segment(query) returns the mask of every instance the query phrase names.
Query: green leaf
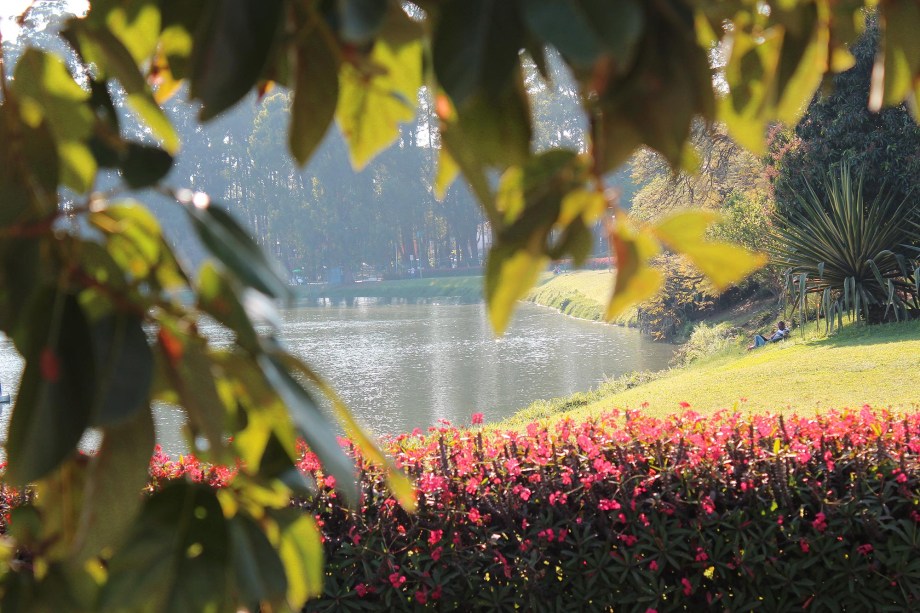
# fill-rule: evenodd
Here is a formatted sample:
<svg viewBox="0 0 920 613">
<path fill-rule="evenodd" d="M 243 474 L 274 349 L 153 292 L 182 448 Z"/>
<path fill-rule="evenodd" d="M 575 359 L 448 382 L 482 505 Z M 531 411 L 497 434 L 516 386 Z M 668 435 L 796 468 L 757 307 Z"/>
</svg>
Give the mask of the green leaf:
<svg viewBox="0 0 920 613">
<path fill-rule="evenodd" d="M 204 104 L 199 116 L 202 121 L 209 120 L 229 108 L 245 96 L 260 78 L 265 70 L 281 26 L 284 4 L 281 0 L 266 0 L 256 3 L 246 0 L 210 0 L 201 21 L 203 26 L 195 35 L 191 70 L 191 96 Z"/>
<path fill-rule="evenodd" d="M 82 561 L 99 554 L 104 548 L 117 546 L 140 509 L 144 498 L 142 491 L 149 480 L 149 462 L 155 443 L 154 423 L 148 406 L 146 410 L 138 412 L 129 421 L 117 426 L 105 429 L 100 448 L 90 461 L 76 539 L 73 549 L 75 559 Z"/>
<path fill-rule="evenodd" d="M 414 512 L 416 508 L 416 492 L 408 478 L 396 468 L 395 464 L 383 454 L 371 438 L 354 418 L 345 403 L 331 385 L 310 368 L 302 361 L 289 355 L 285 355 L 285 364 L 292 370 L 300 373 L 323 393 L 330 402 L 335 416 L 344 429 L 349 440 L 359 448 L 364 458 L 371 462 L 385 467 L 389 487 L 395 498 L 406 511 Z"/>
<path fill-rule="evenodd" d="M 279 521 L 281 531 L 279 551 L 288 581 L 287 602 L 292 609 L 299 610 L 308 598 L 322 595 L 324 586 L 323 565 L 323 548 L 318 527 L 311 516 L 292 510 L 284 510 L 273 514 Z"/>
<path fill-rule="evenodd" d="M 529 29 L 546 42 L 556 47 L 565 58 L 581 69 L 590 69 L 601 56 L 609 53 L 618 63 L 625 64 L 629 62 L 636 43 L 642 32 L 644 17 L 642 10 L 636 2 L 628 0 L 612 4 L 603 0 L 529 0 L 523 3 L 523 15 Z"/>
<path fill-rule="evenodd" d="M 336 487 L 350 504 L 354 505 L 358 498 L 358 492 L 353 462 L 339 445 L 336 434 L 328 420 L 322 414 L 313 399 L 307 391 L 289 372 L 281 355 L 263 353 L 256 358 L 265 376 L 287 407 L 293 421 L 311 450 L 318 456 L 326 473 L 334 476 L 337 483 Z"/>
<path fill-rule="evenodd" d="M 695 210 L 674 214 L 657 224 L 653 229 L 654 234 L 672 250 L 685 254 L 707 277 L 714 286 L 720 291 L 744 278 L 767 263 L 767 258 L 764 254 L 754 253 L 742 247 L 719 241 L 707 241 L 705 235 L 707 228 L 718 220 L 718 216 L 708 211 Z"/>
<path fill-rule="evenodd" d="M 335 4 L 339 25 L 339 32 L 343 40 L 356 44 L 363 44 L 371 40 L 378 32 L 383 24 L 387 11 L 388 4 L 387 0 L 336 0 Z"/>
<path fill-rule="evenodd" d="M 13 112 L 9 105 L 0 105 L 0 141 L 3 145 L 0 149 L 0 228 L 31 219 L 42 218 L 57 210 L 57 193 L 60 163 L 54 140 L 47 119 L 34 127 L 24 123 L 17 113 Z"/>
<path fill-rule="evenodd" d="M 22 56 L 16 66 L 12 87 L 18 99 L 23 120 L 29 126 L 37 129 L 46 120 L 57 146 L 62 182 L 81 194 L 90 188 L 96 172 L 96 163 L 85 142 L 89 138 L 93 123 L 93 116 L 86 102 L 90 95 L 75 82 L 62 60 L 56 56 L 34 49 L 28 49 Z"/>
<path fill-rule="evenodd" d="M 120 40 L 106 28 L 95 29 L 77 24 L 73 29 L 85 53 L 100 62 L 106 74 L 117 79 L 126 91 L 128 105 L 162 142 L 164 149 L 172 155 L 180 148 L 178 135 L 168 118 L 155 100 L 146 82 L 130 52 Z"/>
<path fill-rule="evenodd" d="M 296 53 L 296 70 L 294 96 L 291 111 L 291 124 L 289 130 L 289 147 L 298 164 L 305 165 L 325 135 L 335 115 L 339 94 L 339 61 L 335 51 L 330 46 L 332 39 L 324 24 L 317 22 L 312 33 L 298 45 Z"/>
<path fill-rule="evenodd" d="M 86 356 L 92 342 L 89 326 L 75 296 L 56 292 L 47 292 L 33 303 L 28 324 L 34 332 L 25 351 L 26 365 L 10 423 L 7 445 L 9 464 L 6 477 L 12 484 L 25 485 L 48 474 L 73 452 L 89 423 L 94 400 L 94 361 Z"/>
<path fill-rule="evenodd" d="M 181 344 L 181 354 L 178 359 L 161 343 L 157 346 L 166 360 L 169 377 L 180 403 L 186 410 L 194 434 L 202 434 L 209 440 L 211 457 L 220 459 L 222 451 L 226 446 L 225 435 L 226 408 L 215 384 L 215 374 L 207 349 L 207 342 L 200 337 L 183 335 L 174 330 L 169 330 L 170 335 Z"/>
<path fill-rule="evenodd" d="M 246 350 L 254 352 L 258 350 L 259 340 L 252 322 L 243 305 L 237 296 L 237 291 L 231 280 L 224 276 L 211 262 L 205 262 L 200 270 L 198 282 L 198 307 L 212 316 L 231 330 L 235 332 L 239 346 Z"/>
<path fill-rule="evenodd" d="M 106 28 L 124 45 L 136 65 L 142 65 L 155 51 L 161 26 L 161 16 L 157 3 L 152 0 L 94 0 L 91 5 L 91 10 L 85 20 L 97 28 Z"/>
<path fill-rule="evenodd" d="M 493 247 L 488 256 L 486 270 L 485 292 L 490 320 L 495 334 L 502 334 L 509 324 L 516 301 L 523 298 L 536 281 L 540 272 L 546 268 L 550 259 L 538 251 L 508 247 Z"/>
<path fill-rule="evenodd" d="M 158 147 L 129 142 L 123 159 L 120 165 L 125 181 L 131 189 L 141 189 L 155 184 L 167 175 L 172 167 L 173 157 Z"/>
<path fill-rule="evenodd" d="M 142 327 L 142 320 L 134 315 L 121 313 L 105 317 L 92 325 L 92 353 L 96 361 L 97 385 L 92 425 L 96 427 L 114 426 L 131 419 L 138 412 L 147 408 L 153 368 L 153 355 Z"/>
<path fill-rule="evenodd" d="M 274 298 L 288 297 L 289 293 L 286 282 L 245 230 L 222 208 L 213 204 L 202 206 L 190 204 L 184 207 L 190 217 L 197 232 L 205 246 L 245 285 L 256 289 Z"/>
<path fill-rule="evenodd" d="M 392 42 L 380 37 L 375 43 L 368 59 L 370 65 L 357 67 L 351 64 L 343 64 L 340 74 L 340 93 L 335 115 L 340 129 L 348 144 L 352 166 L 357 170 L 362 169 L 378 153 L 390 145 L 399 136 L 399 124 L 411 121 L 415 116 L 418 91 L 422 84 L 422 44 L 420 40 L 412 40 L 408 42 Z"/>
<path fill-rule="evenodd" d="M 114 260 L 124 271 L 128 272 L 136 279 L 145 279 L 150 276 L 154 268 L 160 261 L 162 256 L 161 249 L 163 244 L 160 227 L 157 220 L 147 208 L 133 201 L 123 201 L 89 214 L 89 222 L 105 234 L 107 249 Z"/>
<path fill-rule="evenodd" d="M 712 78 L 707 51 L 698 45 L 692 12 L 681 2 L 666 2 L 666 11 L 645 3 L 646 33 L 638 44 L 635 62 L 625 71 L 615 62 L 601 63 L 592 80 L 603 85 L 598 108 L 602 112 L 595 122 L 595 156 L 602 170 L 612 170 L 625 162 L 637 146 L 644 143 L 661 153 L 674 169 L 680 168 L 692 123 L 697 116 L 712 120 L 715 112 Z"/>
<path fill-rule="evenodd" d="M 260 606 L 270 605 L 273 610 L 284 600 L 288 589 L 284 565 L 269 540 L 257 524 L 247 516 L 238 514 L 228 521 L 232 550 L 232 561 L 236 584 L 241 602 L 247 605 L 251 611 L 259 610 Z"/>
<path fill-rule="evenodd" d="M 916 28 L 920 20 L 920 6 L 909 0 L 897 0 L 881 4 L 884 28 L 884 44 L 880 50 L 883 55 L 883 62 L 876 62 L 875 71 L 882 70 L 883 74 L 873 73 L 873 99 L 882 98 L 874 92 L 879 82 L 884 82 L 884 93 L 883 100 L 885 105 L 895 105 L 914 95 L 913 111 L 915 118 L 920 122 L 920 100 L 916 97 L 920 90 L 920 43 L 916 34 Z"/>
<path fill-rule="evenodd" d="M 440 4 L 440 13 L 433 38 L 432 58 L 434 70 L 440 84 L 459 108 L 475 95 L 501 97 L 512 85 L 512 77 L 519 62 L 518 51 L 523 47 L 524 30 L 518 10 L 518 3 L 504 0 L 449 0 Z"/>
<path fill-rule="evenodd" d="M 511 165 L 525 164 L 529 158 L 532 133 L 530 117 L 529 99 L 525 91 L 519 72 L 515 77 L 515 85 L 496 95 L 477 95 L 470 97 L 458 111 L 459 125 L 467 145 L 484 165 L 505 168 Z"/>
<path fill-rule="evenodd" d="M 649 261 L 661 251 L 656 241 L 648 234 L 637 231 L 629 225 L 624 215 L 619 215 L 611 238 L 616 259 L 616 274 L 614 290 L 605 312 L 605 318 L 609 320 L 614 319 L 629 307 L 653 297 L 658 292 L 663 280 L 662 274 L 650 266 Z"/>
<path fill-rule="evenodd" d="M 177 481 L 151 496 L 121 547 L 108 563 L 109 577 L 103 590 L 101 603 L 104 610 L 161 611 L 222 611 L 228 608 L 227 588 L 231 557 L 227 525 L 215 493 L 207 486 Z"/>
</svg>

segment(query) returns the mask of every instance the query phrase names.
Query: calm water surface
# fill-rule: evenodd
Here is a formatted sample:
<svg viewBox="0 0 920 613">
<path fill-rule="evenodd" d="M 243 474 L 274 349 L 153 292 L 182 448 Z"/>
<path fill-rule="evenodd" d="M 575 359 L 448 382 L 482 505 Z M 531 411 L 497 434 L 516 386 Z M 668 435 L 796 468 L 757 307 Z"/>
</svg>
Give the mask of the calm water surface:
<svg viewBox="0 0 920 613">
<path fill-rule="evenodd" d="M 606 379 L 636 370 L 665 368 L 674 348 L 670 345 L 651 342 L 634 330 L 564 317 L 554 310 L 529 304 L 520 304 L 509 329 L 501 339 L 493 336 L 483 304 L 385 304 L 359 299 L 351 306 L 299 307 L 282 311 L 282 335 L 291 351 L 304 359 L 333 383 L 359 419 L 377 435 L 394 434 L 432 425 L 441 419 L 465 425 L 473 412 L 484 412 L 487 421 L 496 421 L 535 401 L 591 389 Z M 0 338 L 0 383 L 14 398 L 23 363 L 8 338 Z M 175 411 L 163 408 L 158 415 L 159 435 L 167 449 L 177 449 L 174 443 L 182 417 Z M 206 331 L 217 345 L 227 342 L 229 336 L 216 326 Z M 2 429 L 5 433 L 10 410 L 3 408 Z"/>
</svg>

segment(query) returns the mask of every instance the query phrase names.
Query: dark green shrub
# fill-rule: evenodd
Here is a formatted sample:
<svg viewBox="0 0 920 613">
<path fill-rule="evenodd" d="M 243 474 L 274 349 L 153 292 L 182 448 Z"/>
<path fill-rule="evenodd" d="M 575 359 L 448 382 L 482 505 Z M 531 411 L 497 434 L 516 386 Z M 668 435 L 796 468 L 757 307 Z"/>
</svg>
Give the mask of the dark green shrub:
<svg viewBox="0 0 920 613">
<path fill-rule="evenodd" d="M 917 239 L 918 208 L 914 200 L 906 199 L 899 200 L 883 190 L 869 202 L 863 196 L 863 173 L 855 178 L 848 164 L 843 164 L 839 170 L 827 173 L 821 195 L 807 183 L 806 193 L 799 193 L 800 210 L 777 236 L 772 255 L 774 263 L 783 268 L 788 300 L 803 317 L 807 312 L 810 296 L 815 296 L 818 315 L 825 317 L 828 326 L 841 325 L 844 315 L 873 322 L 910 317 L 920 308 L 920 268 L 916 259 L 917 249 L 911 246 Z"/>
</svg>

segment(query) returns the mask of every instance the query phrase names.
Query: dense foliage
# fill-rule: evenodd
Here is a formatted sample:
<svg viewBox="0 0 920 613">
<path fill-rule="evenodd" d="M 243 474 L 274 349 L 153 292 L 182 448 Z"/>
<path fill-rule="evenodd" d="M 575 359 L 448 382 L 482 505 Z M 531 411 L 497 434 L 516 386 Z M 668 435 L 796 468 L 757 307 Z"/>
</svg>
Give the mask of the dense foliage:
<svg viewBox="0 0 920 613">
<path fill-rule="evenodd" d="M 321 525 L 327 559 L 325 593 L 308 610 L 350 610 L 372 605 L 394 610 L 428 607 L 439 609 L 563 610 L 578 602 L 581 609 L 632 611 L 769 610 L 914 610 L 920 603 L 920 514 L 917 491 L 920 486 L 920 414 L 898 415 L 863 408 L 808 417 L 747 416 L 725 412 L 705 419 L 688 411 L 660 421 L 634 412 L 610 414 L 578 424 L 565 419 L 548 428 L 534 423 L 524 432 L 489 433 L 443 427 L 425 436 L 402 437 L 392 445 L 393 452 L 415 481 L 420 497 L 416 515 L 405 514 L 383 490 L 379 473 L 369 466 L 362 473 L 362 505 L 349 510 L 328 486 L 300 503 Z M 308 453 L 305 468 L 316 468 Z"/>
<path fill-rule="evenodd" d="M 214 194 L 204 193 L 188 173 L 169 174 L 195 151 L 181 152 L 183 134 L 224 116 L 248 96 L 280 87 L 292 98 L 286 145 L 299 166 L 314 157 L 334 121 L 342 133 L 353 168 L 361 169 L 401 136 L 401 125 L 412 121 L 422 93 L 429 94 L 439 140 L 435 193 L 442 194 L 461 171 L 496 238 L 487 259 L 485 292 L 495 330 L 504 330 L 514 306 L 549 260 L 570 256 L 578 264 L 591 253 L 593 223 L 603 222 L 618 271 L 608 317 L 656 293 L 664 279 L 649 263 L 665 250 L 685 254 L 718 290 L 762 265 L 764 258 L 706 234 L 715 217 L 701 210 L 665 217 L 647 225 L 632 223 L 607 188 L 609 175 L 643 145 L 659 151 L 673 168 L 682 166 L 693 123 L 723 120 L 738 143 L 762 149 L 764 127 L 774 120 L 794 121 L 826 73 L 844 68 L 866 1 L 830 4 L 826 0 L 621 2 L 453 0 L 388 1 L 251 0 L 94 0 L 87 15 L 68 20 L 53 45 L 19 50 L 14 64 L 6 60 L 6 41 L 0 41 L 0 327 L 27 361 L 7 433 L 8 479 L 15 487 L 33 483 L 37 494 L 23 521 L 13 520 L 11 552 L 23 546 L 34 558 L 3 565 L 3 611 L 84 609 L 215 610 L 297 608 L 318 587 L 310 582 L 321 566 L 310 516 L 289 514 L 287 500 L 305 486 L 295 469 L 297 435 L 308 442 L 344 500 L 358 500 L 352 462 L 335 443 L 334 429 L 317 405 L 322 395 L 364 455 L 380 466 L 406 510 L 414 505 L 409 485 L 355 424 L 333 391 L 278 340 L 276 304 L 288 298 L 287 278 Z M 143 500 L 136 494 L 144 484 L 155 435 L 151 411 L 157 402 L 180 406 L 187 415 L 187 443 L 208 462 L 240 461 L 232 484 L 216 493 L 205 485 L 175 481 Z M 914 0 L 891 0 L 879 6 L 882 33 L 872 95 L 891 105 L 915 98 L 920 59 L 914 36 L 920 17 Z M 575 100 L 588 129 L 583 150 L 565 135 L 538 142 L 524 82 L 530 64 L 547 77 L 545 48 L 555 48 L 576 85 Z M 133 197 L 149 188 L 190 228 L 186 237 L 212 258 L 195 272 L 188 269 L 154 215 Z M 223 177 L 246 176 L 244 146 L 278 146 L 260 138 L 208 140 L 208 146 L 238 148 L 224 157 Z M 207 316 L 233 332 L 230 347 L 213 347 L 198 325 Z M 196 105 L 197 119 L 182 122 L 166 110 L 180 92 Z M 712 48 L 731 39 L 723 80 L 715 81 L 709 63 Z M 82 435 L 92 428 L 101 437 L 98 453 L 88 460 L 77 452 Z M 253 210 L 272 194 L 249 191 L 239 194 Z M 261 233 L 271 214 L 254 215 Z M 45 5 L 31 2 L 21 22 Z M 273 176 L 281 186 L 295 177 Z"/>
<path fill-rule="evenodd" d="M 874 18 L 868 21 L 866 32 L 850 47 L 855 60 L 853 67 L 835 76 L 830 87 L 815 95 L 803 117 L 793 130 L 776 130 L 771 140 L 771 150 L 775 158 L 772 169 L 777 208 L 782 221 L 786 223 L 801 209 L 797 194 L 806 193 L 808 184 L 822 196 L 824 174 L 846 162 L 853 168 L 871 169 L 864 178 L 864 193 L 871 200 L 883 189 L 899 201 L 920 191 L 920 127 L 913 121 L 906 104 L 886 108 L 870 107 L 870 89 L 880 34 L 878 20 Z"/>
<path fill-rule="evenodd" d="M 418 513 L 408 515 L 385 489 L 385 475 L 346 439 L 339 442 L 357 456 L 362 478 L 359 507 L 349 507 L 335 490 L 336 478 L 322 472 L 317 457 L 302 445 L 301 470 L 315 478 L 319 488 L 293 504 L 318 524 L 327 561 L 322 597 L 308 603 L 307 611 L 380 609 L 494 610 L 498 609 L 563 610 L 576 601 L 581 609 L 639 611 L 786 609 L 904 611 L 920 605 L 920 501 L 920 413 L 898 415 L 865 407 L 859 410 L 834 411 L 809 417 L 720 413 L 705 418 L 687 410 L 663 420 L 618 410 L 579 424 L 565 418 L 549 428 L 533 422 L 524 432 L 489 432 L 444 426 L 395 438 L 387 447 L 414 480 L 419 496 Z M 203 497 L 232 486 L 238 471 L 205 463 L 191 455 L 175 460 L 158 453 L 151 459 L 149 492 L 191 488 Z M 0 489 L 0 508 L 17 522 L 27 522 L 32 492 Z M 21 564 L 31 561 L 28 552 L 19 552 Z"/>
<path fill-rule="evenodd" d="M 917 249 L 910 245 L 919 241 L 920 206 L 912 199 L 883 189 L 871 197 L 864 193 L 865 168 L 856 177 L 847 162 L 827 173 L 820 190 L 806 182 L 805 192 L 797 195 L 799 202 L 798 211 L 776 237 L 773 258 L 776 264 L 784 269 L 788 301 L 805 317 L 808 310 L 808 298 L 815 296 L 813 307 L 829 326 L 842 326 L 843 316 L 856 317 L 874 323 L 917 316 L 920 312 L 920 262 L 917 258 Z"/>
</svg>

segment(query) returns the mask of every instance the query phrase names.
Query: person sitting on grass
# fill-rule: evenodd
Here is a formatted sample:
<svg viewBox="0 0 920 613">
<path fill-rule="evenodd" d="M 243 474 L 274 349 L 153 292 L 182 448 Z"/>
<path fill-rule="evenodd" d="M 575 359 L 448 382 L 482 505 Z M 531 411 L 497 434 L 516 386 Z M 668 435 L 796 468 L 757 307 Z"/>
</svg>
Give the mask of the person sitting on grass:
<svg viewBox="0 0 920 613">
<path fill-rule="evenodd" d="M 746 348 L 750 350 L 764 345 L 770 342 L 775 342 L 784 339 L 788 335 L 789 331 L 784 321 L 779 321 L 777 325 L 777 329 L 768 337 L 759 334 L 754 336 L 754 342 Z"/>
</svg>

